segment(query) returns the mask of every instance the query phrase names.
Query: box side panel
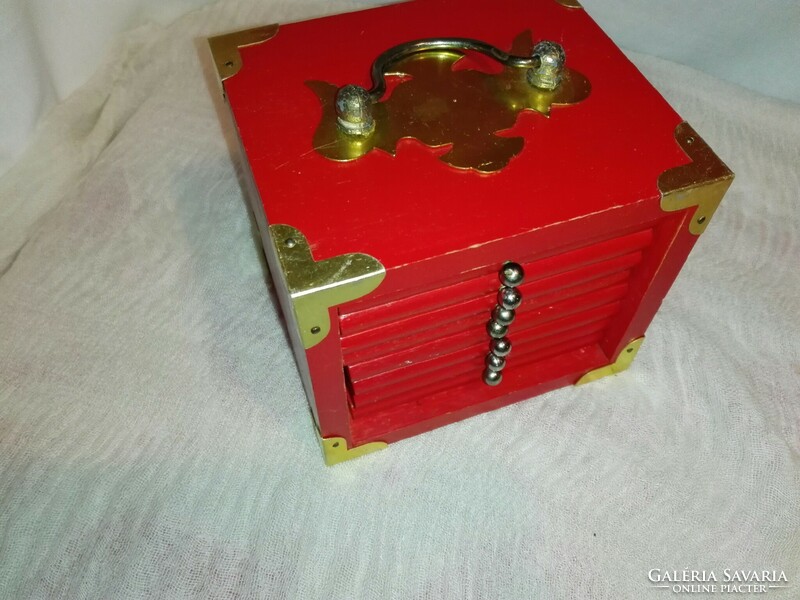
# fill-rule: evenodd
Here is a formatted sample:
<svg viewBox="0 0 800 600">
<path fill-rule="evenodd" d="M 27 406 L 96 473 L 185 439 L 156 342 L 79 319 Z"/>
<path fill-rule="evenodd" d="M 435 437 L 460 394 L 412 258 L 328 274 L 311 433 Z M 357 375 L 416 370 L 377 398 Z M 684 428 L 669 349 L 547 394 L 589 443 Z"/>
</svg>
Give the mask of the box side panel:
<svg viewBox="0 0 800 600">
<path fill-rule="evenodd" d="M 347 397 L 342 368 L 342 356 L 338 330 L 332 331 L 323 342 L 307 350 L 302 341 L 292 299 L 270 232 L 259 190 L 255 185 L 244 149 L 239 145 L 239 163 L 243 171 L 243 178 L 246 183 L 246 192 L 259 232 L 268 268 L 273 281 L 298 369 L 317 429 L 323 437 L 343 437 L 350 442 L 351 438 L 349 414 L 347 408 Z M 232 114 L 227 112 L 228 124 L 236 130 L 236 124 Z M 334 323 L 337 315 L 332 308 L 330 316 Z"/>
</svg>

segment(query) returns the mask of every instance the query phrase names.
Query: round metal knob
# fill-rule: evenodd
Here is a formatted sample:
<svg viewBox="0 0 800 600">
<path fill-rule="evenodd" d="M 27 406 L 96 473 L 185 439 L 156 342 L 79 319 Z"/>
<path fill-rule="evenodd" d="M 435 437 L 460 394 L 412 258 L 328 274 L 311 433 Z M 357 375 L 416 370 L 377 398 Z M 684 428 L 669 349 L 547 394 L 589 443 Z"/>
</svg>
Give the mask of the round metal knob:
<svg viewBox="0 0 800 600">
<path fill-rule="evenodd" d="M 501 306 L 496 306 L 493 311 L 492 316 L 493 320 L 504 325 L 510 325 L 513 321 L 515 317 L 515 311 L 512 309 L 508 309 Z"/>
<path fill-rule="evenodd" d="M 517 289 L 509 287 L 502 287 L 498 293 L 498 304 L 504 308 L 512 310 L 518 308 L 522 301 L 522 297 L 520 292 Z"/>
<path fill-rule="evenodd" d="M 503 265 L 500 274 L 500 279 L 504 286 L 515 287 L 521 284 L 524 279 L 524 270 L 520 264 L 513 262 L 508 262 Z"/>
<path fill-rule="evenodd" d="M 505 358 L 496 355 L 492 353 L 488 353 L 485 358 L 485 364 L 488 369 L 494 371 L 501 371 L 505 366 L 506 362 Z"/>
<path fill-rule="evenodd" d="M 506 357 L 510 352 L 512 347 L 511 342 L 508 338 L 503 337 L 503 338 L 492 339 L 490 343 L 490 349 L 491 353 L 497 356 L 502 357 Z"/>
<path fill-rule="evenodd" d="M 498 385 L 502 380 L 502 373 L 499 371 L 493 371 L 487 368 L 483 373 L 483 380 L 487 385 L 494 386 Z"/>
<path fill-rule="evenodd" d="M 503 338 L 508 331 L 508 327 L 504 325 L 493 320 L 490 320 L 487 324 L 487 330 L 489 334 L 493 338 Z"/>
<path fill-rule="evenodd" d="M 539 66 L 528 70 L 526 76 L 529 84 L 535 87 L 546 90 L 553 90 L 557 88 L 561 81 L 563 71 L 566 58 L 563 47 L 559 44 L 555 42 L 545 40 L 536 44 L 533 49 L 533 56 L 538 56 L 540 60 Z"/>
<path fill-rule="evenodd" d="M 375 129 L 375 122 L 373 116 L 373 103 L 372 98 L 367 90 L 359 85 L 344 85 L 336 92 L 335 107 L 337 118 L 337 122 L 341 130 L 350 135 L 364 136 L 369 134 Z"/>
</svg>

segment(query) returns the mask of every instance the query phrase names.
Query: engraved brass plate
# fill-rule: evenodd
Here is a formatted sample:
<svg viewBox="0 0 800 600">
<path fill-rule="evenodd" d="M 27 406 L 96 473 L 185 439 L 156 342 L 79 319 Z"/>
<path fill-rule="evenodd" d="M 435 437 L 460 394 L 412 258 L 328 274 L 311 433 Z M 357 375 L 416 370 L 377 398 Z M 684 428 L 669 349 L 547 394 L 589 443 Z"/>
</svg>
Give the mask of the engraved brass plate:
<svg viewBox="0 0 800 600">
<path fill-rule="evenodd" d="M 297 230 L 289 225 L 270 225 L 269 230 L 285 279 L 295 314 L 304 348 L 311 348 L 323 340 L 330 331 L 329 308 L 361 297 L 375 290 L 385 276 L 385 270 L 379 261 L 369 255 L 358 253 L 346 254 L 315 262 L 307 239 Z"/>
<path fill-rule="evenodd" d="M 313 138 L 313 147 L 325 157 L 338 161 L 354 160 L 377 148 L 395 156 L 399 140 L 413 138 L 432 148 L 451 146 L 439 159 L 456 168 L 488 173 L 498 171 L 523 150 L 524 138 L 503 136 L 502 132 L 513 127 L 520 112 L 529 109 L 549 117 L 551 106 L 575 104 L 589 96 L 591 86 L 588 79 L 576 71 L 565 68 L 559 88 L 551 91 L 536 88 L 527 83 L 524 68 L 505 67 L 497 75 L 470 69 L 453 70 L 454 65 L 465 56 L 460 51 L 436 51 L 417 54 L 398 62 L 391 74 L 407 78 L 397 84 L 388 97 L 374 105 L 375 130 L 371 135 L 360 137 L 342 132 L 337 125 L 334 99 L 339 86 L 321 81 L 308 81 L 307 85 L 318 97 L 322 105 L 322 118 Z M 511 54 L 530 56 L 533 46 L 531 32 L 525 31 L 513 41 Z"/>
<path fill-rule="evenodd" d="M 622 350 L 614 363 L 608 365 L 591 371 L 582 376 L 574 385 L 580 385 L 588 383 L 610 375 L 616 374 L 628 369 L 632 363 L 640 347 L 644 340 L 644 336 L 631 342 Z"/>
<path fill-rule="evenodd" d="M 689 231 L 695 235 L 700 235 L 705 229 L 734 178 L 734 174 L 717 156 L 688 123 L 683 122 L 675 129 L 675 138 L 679 145 L 692 160 L 689 164 L 669 169 L 658 177 L 658 187 L 661 193 L 661 208 L 665 211 L 676 211 L 685 209 L 693 206 L 697 206 L 689 225 Z"/>
</svg>

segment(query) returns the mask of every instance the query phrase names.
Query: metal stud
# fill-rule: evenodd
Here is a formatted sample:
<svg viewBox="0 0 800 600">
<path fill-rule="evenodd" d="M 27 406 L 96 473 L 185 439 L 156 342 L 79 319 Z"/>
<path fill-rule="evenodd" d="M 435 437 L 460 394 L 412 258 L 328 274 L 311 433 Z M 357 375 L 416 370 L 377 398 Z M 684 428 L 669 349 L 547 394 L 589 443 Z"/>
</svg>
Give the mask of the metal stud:
<svg viewBox="0 0 800 600">
<path fill-rule="evenodd" d="M 491 319 L 487 324 L 487 330 L 489 334 L 492 338 L 503 338 L 507 334 L 508 330 L 508 326 L 502 324 Z"/>
<path fill-rule="evenodd" d="M 502 373 L 498 371 L 493 371 L 489 369 L 485 369 L 483 373 L 483 380 L 487 385 L 494 386 L 498 385 L 502 380 Z"/>
<path fill-rule="evenodd" d="M 490 343 L 490 349 L 491 353 L 499 357 L 506 357 L 510 352 L 512 347 L 511 342 L 508 338 L 504 337 L 502 338 L 492 339 Z"/>
<path fill-rule="evenodd" d="M 521 303 L 522 299 L 521 293 L 517 289 L 510 287 L 504 287 L 506 286 L 500 288 L 498 295 L 498 304 L 507 309 L 517 309 Z"/>
<path fill-rule="evenodd" d="M 347 134 L 358 136 L 367 136 L 375 129 L 375 122 L 373 116 L 373 103 L 368 91 L 363 87 L 353 84 L 344 86 L 337 91 L 335 99 L 335 108 L 337 116 L 337 123 L 341 131 Z"/>
<path fill-rule="evenodd" d="M 517 263 L 509 261 L 504 264 L 500 273 L 500 279 L 503 285 L 510 287 L 517 287 L 524 281 L 524 271 L 521 265 Z"/>
<path fill-rule="evenodd" d="M 565 51 L 561 45 L 552 41 L 545 40 L 536 44 L 533 49 L 533 56 L 538 56 L 540 60 L 538 67 L 529 69 L 526 75 L 527 80 L 530 85 L 545 90 L 553 90 L 557 88 L 561 82 L 566 59 Z"/>
<path fill-rule="evenodd" d="M 501 306 L 496 306 L 493 312 L 492 317 L 495 321 L 505 325 L 510 325 L 513 321 L 515 317 L 515 311 L 512 309 L 508 309 Z"/>
<path fill-rule="evenodd" d="M 505 367 L 506 363 L 505 358 L 496 355 L 490 352 L 485 358 L 485 364 L 488 369 L 494 371 L 501 371 Z"/>
</svg>

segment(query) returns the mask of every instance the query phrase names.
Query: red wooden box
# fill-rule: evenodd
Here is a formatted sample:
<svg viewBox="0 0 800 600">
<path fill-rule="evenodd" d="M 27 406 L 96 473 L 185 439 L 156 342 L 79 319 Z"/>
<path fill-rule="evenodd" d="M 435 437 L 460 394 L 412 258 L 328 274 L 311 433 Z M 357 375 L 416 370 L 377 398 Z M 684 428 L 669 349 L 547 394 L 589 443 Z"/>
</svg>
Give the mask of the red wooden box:
<svg viewBox="0 0 800 600">
<path fill-rule="evenodd" d="M 328 465 L 384 447 L 388 443 L 563 386 L 590 381 L 629 366 L 661 301 L 734 176 L 573 0 L 418 0 L 391 6 L 286 25 L 274 25 L 211 38 L 210 46 L 249 168 L 253 207 Z M 520 266 L 525 273 L 521 286 L 514 278 Z M 512 278 L 500 287 L 504 268 Z"/>
</svg>

